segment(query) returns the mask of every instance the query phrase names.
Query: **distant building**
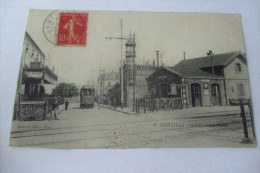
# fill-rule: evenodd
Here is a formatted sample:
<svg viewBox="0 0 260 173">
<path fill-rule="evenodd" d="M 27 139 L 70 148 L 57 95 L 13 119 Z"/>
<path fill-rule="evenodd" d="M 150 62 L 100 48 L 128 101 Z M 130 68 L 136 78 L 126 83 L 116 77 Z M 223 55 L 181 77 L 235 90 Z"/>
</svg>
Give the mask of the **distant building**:
<svg viewBox="0 0 260 173">
<path fill-rule="evenodd" d="M 111 87 L 117 83 L 119 83 L 119 72 L 111 71 L 113 72 L 108 72 L 100 74 L 98 78 L 98 83 L 96 91 L 96 93 L 101 99 L 102 97 L 102 99 L 105 103 L 107 99 L 106 96 L 108 91 Z"/>
<path fill-rule="evenodd" d="M 183 60 L 173 67 L 160 67 L 148 77 L 146 78 L 148 86 L 148 91 L 150 95 L 153 95 L 157 98 L 172 98 L 174 97 L 183 99 L 183 104 L 189 107 L 224 105 L 229 105 L 237 101 L 241 98 L 250 98 L 250 90 L 246 56 L 243 52 L 233 52 L 214 55 L 210 52 L 207 56 L 193 59 Z"/>
</svg>

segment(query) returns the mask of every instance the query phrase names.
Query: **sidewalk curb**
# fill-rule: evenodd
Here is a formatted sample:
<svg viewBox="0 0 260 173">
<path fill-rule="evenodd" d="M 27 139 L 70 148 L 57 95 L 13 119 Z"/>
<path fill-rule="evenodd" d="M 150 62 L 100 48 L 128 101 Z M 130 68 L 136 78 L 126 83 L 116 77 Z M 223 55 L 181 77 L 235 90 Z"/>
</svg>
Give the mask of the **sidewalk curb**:
<svg viewBox="0 0 260 173">
<path fill-rule="evenodd" d="M 121 110 L 110 108 L 105 106 L 101 106 L 100 104 L 100 107 L 109 109 L 115 111 L 123 113 L 130 115 L 136 115 L 136 113 L 135 112 L 129 113 L 131 112 L 126 112 Z"/>
<path fill-rule="evenodd" d="M 213 116 L 224 115 L 222 114 L 229 115 L 234 114 L 238 114 L 241 112 L 238 110 L 232 110 L 228 111 L 219 111 L 215 112 L 209 111 L 199 112 L 191 113 L 194 115 L 202 115 L 198 117 L 204 117 L 205 115 L 214 114 Z M 133 112 L 131 113 L 116 109 L 110 108 L 111 107 L 101 106 L 99 107 L 105 108 L 119 112 L 124 113 L 130 115 L 134 115 L 147 114 L 145 113 L 139 113 Z M 175 115 L 180 116 L 184 115 L 183 116 L 187 115 L 191 115 L 192 114 L 190 113 L 182 113 L 184 114 L 179 113 Z M 155 113 L 160 111 L 156 111 L 155 112 L 151 112 L 151 113 Z M 184 117 L 187 118 L 192 118 L 192 116 L 190 117 Z"/>
<path fill-rule="evenodd" d="M 211 112 L 209 111 L 208 113 L 207 111 L 203 112 L 191 113 L 194 115 L 198 115 L 198 114 L 202 116 L 198 116 L 195 118 L 203 117 L 206 115 L 213 114 L 215 114 L 210 116 L 228 115 L 234 114 L 238 114 L 241 112 L 234 110 L 230 110 L 232 111 L 225 111 Z M 190 114 L 186 113 L 184 114 L 177 114 L 180 115 L 192 115 Z M 184 117 L 187 118 L 193 118 L 195 117 L 190 116 L 192 117 L 188 116 L 190 117 Z"/>
</svg>

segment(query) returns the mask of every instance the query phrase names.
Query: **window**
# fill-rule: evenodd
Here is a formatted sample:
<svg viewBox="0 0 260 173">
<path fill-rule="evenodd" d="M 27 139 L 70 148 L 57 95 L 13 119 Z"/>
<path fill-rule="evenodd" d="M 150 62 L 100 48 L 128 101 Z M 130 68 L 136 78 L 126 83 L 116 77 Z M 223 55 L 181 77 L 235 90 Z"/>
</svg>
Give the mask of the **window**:
<svg viewBox="0 0 260 173">
<path fill-rule="evenodd" d="M 244 96 L 245 96 L 244 87 L 244 85 L 242 84 L 238 84 L 237 89 L 238 87 L 238 96 L 241 96 L 239 97 Z"/>
<path fill-rule="evenodd" d="M 199 85 L 195 85 L 193 88 L 194 97 L 200 97 L 200 86 Z"/>
<path fill-rule="evenodd" d="M 34 58 L 34 53 L 32 53 L 31 55 L 31 59 L 33 62 Z"/>
<path fill-rule="evenodd" d="M 132 78 L 133 76 L 133 72 L 131 70 L 128 74 L 128 78 Z"/>
<path fill-rule="evenodd" d="M 236 63 L 236 72 L 241 72 L 242 71 L 241 66 L 241 64 L 240 63 Z"/>
<path fill-rule="evenodd" d="M 212 84 L 211 87 L 212 96 L 215 97 L 219 97 L 219 85 L 217 84 Z"/>
</svg>

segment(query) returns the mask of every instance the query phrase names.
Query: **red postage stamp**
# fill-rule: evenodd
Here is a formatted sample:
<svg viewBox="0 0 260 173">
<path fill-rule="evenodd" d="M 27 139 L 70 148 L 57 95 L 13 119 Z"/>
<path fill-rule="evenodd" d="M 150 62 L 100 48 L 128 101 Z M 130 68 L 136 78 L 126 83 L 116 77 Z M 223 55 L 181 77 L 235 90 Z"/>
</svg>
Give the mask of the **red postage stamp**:
<svg viewBox="0 0 260 173">
<path fill-rule="evenodd" d="M 66 12 L 63 13 L 60 13 L 60 18 L 58 26 L 57 41 L 57 45 L 77 45 L 82 46 L 86 45 L 87 35 L 87 27 L 88 17 L 88 13 L 87 13 Z"/>
</svg>

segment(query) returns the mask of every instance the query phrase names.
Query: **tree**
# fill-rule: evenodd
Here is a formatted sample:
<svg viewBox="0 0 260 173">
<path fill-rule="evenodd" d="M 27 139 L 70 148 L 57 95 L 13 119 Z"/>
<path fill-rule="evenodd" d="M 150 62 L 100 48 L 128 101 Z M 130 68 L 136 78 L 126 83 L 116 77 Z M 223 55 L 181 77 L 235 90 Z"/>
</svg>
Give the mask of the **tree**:
<svg viewBox="0 0 260 173">
<path fill-rule="evenodd" d="M 108 90 L 107 95 L 107 96 L 111 103 L 113 103 L 114 96 L 116 99 L 116 105 L 120 105 L 120 85 L 121 84 L 117 83 L 115 84 Z"/>
<path fill-rule="evenodd" d="M 78 94 L 78 90 L 77 86 L 73 83 L 59 83 L 58 86 L 55 87 L 52 92 L 52 95 L 58 96 L 67 97 L 77 96 Z"/>
</svg>

